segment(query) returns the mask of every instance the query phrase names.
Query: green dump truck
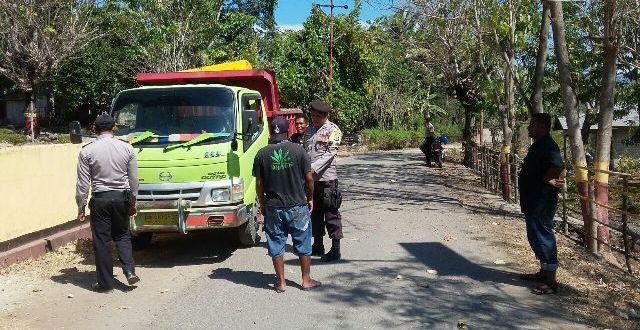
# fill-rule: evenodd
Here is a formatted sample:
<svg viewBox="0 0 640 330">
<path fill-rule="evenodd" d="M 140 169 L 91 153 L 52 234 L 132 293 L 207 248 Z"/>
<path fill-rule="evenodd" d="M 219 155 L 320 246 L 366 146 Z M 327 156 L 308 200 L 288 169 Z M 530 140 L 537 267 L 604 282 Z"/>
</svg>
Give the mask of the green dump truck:
<svg viewBox="0 0 640 330">
<path fill-rule="evenodd" d="M 130 227 L 134 237 L 134 245 L 140 247 L 150 244 L 153 233 L 176 232 L 186 234 L 191 231 L 233 228 L 240 243 L 244 245 L 255 245 L 259 239 L 257 233 L 261 217 L 255 191 L 255 179 L 252 175 L 253 160 L 258 150 L 268 143 L 268 120 L 278 114 L 290 118 L 290 133 L 294 130 L 292 117 L 301 110 L 280 110 L 279 97 L 274 74 L 267 70 L 255 70 L 245 66 L 238 69 L 237 64 L 230 67 L 214 66 L 180 72 L 138 74 L 137 81 L 142 87 L 121 91 L 112 102 L 112 114 L 116 120 L 117 136 L 130 142 L 137 154 L 140 183 L 137 199 L 138 214 L 131 217 Z"/>
</svg>

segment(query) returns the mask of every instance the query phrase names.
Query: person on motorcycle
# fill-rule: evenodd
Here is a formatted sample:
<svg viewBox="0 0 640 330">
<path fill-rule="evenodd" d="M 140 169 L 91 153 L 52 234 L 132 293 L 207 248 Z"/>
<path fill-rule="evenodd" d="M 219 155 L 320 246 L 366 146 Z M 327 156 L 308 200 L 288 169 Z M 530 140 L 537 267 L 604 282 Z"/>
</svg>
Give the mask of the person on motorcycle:
<svg viewBox="0 0 640 330">
<path fill-rule="evenodd" d="M 425 118 L 425 138 L 424 143 L 419 147 L 426 156 L 426 162 L 428 167 L 432 166 L 431 162 L 432 158 L 432 151 L 431 147 L 435 139 L 435 130 L 433 125 L 431 122 L 431 118 L 428 114 Z"/>
</svg>

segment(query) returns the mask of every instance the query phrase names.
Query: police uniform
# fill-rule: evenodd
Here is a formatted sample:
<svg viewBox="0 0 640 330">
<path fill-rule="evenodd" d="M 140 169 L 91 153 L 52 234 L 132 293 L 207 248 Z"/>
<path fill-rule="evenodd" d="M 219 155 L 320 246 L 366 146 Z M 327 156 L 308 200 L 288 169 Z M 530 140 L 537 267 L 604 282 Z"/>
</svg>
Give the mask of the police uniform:
<svg viewBox="0 0 640 330">
<path fill-rule="evenodd" d="M 77 169 L 76 201 L 78 206 L 78 213 L 83 215 L 87 204 L 89 187 L 91 187 L 92 197 L 88 204 L 91 216 L 90 220 L 98 281 L 93 287 L 98 291 L 107 291 L 113 289 L 113 263 L 111 253 L 110 240 L 115 241 L 120 261 L 129 284 L 133 284 L 139 280 L 135 273 L 130 230 L 129 229 L 129 210 L 135 203 L 138 186 L 137 161 L 133 148 L 129 143 L 114 137 L 110 130 L 101 133 L 96 140 L 84 146 L 80 151 Z M 113 127 L 114 119 L 107 115 L 102 115 L 97 118 L 95 123 L 96 127 Z"/>
<path fill-rule="evenodd" d="M 339 240 L 343 238 L 341 215 L 339 211 L 341 200 L 341 195 L 338 189 L 338 182 L 336 160 L 337 150 L 342 138 L 342 133 L 338 126 L 327 119 L 322 127 L 317 127 L 312 124 L 306 129 L 304 145 L 310 156 L 314 179 L 314 208 L 312 214 L 312 222 L 314 241 L 313 251 L 315 255 L 324 254 L 323 238 L 326 231 L 332 240 L 332 250 L 324 258 L 334 260 L 340 258 L 339 247 Z M 310 104 L 312 111 L 328 113 L 332 110 L 327 104 L 321 101 L 314 101 Z M 332 258 L 327 257 L 333 252 Z"/>
</svg>

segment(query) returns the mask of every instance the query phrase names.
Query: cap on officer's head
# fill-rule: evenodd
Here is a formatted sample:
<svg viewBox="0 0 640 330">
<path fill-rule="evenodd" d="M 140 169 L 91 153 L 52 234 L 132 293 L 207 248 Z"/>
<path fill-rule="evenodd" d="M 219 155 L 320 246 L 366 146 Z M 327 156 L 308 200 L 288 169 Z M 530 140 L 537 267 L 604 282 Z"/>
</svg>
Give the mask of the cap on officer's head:
<svg viewBox="0 0 640 330">
<path fill-rule="evenodd" d="M 103 113 L 97 117 L 94 123 L 96 130 L 100 131 L 104 131 L 109 130 L 115 125 L 115 120 L 109 115 L 105 113 Z"/>
<path fill-rule="evenodd" d="M 279 142 L 288 139 L 289 120 L 281 116 L 276 116 L 278 117 L 273 118 L 270 124 L 270 133 L 271 135 L 270 140 L 273 142 Z"/>
<path fill-rule="evenodd" d="M 332 110 L 330 105 L 323 101 L 319 100 L 314 100 L 309 104 L 312 111 L 314 111 L 324 113 L 328 113 Z"/>
</svg>

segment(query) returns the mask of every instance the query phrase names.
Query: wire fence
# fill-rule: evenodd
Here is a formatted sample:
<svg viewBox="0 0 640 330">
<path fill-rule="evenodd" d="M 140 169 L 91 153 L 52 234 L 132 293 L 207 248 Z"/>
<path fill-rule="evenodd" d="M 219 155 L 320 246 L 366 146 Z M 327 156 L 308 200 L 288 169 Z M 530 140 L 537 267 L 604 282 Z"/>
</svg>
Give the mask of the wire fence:
<svg viewBox="0 0 640 330">
<path fill-rule="evenodd" d="M 627 272 L 634 274 L 633 261 L 640 262 L 640 251 L 637 247 L 640 242 L 640 177 L 625 173 L 595 169 L 591 167 L 577 167 L 581 170 L 588 172 L 588 192 L 587 196 L 580 195 L 578 185 L 575 180 L 575 168 L 567 164 L 565 184 L 561 190 L 557 212 L 556 222 L 558 231 L 584 246 L 593 253 L 597 253 L 599 249 L 607 248 L 620 253 L 624 256 Z M 506 165 L 501 172 L 501 151 L 485 146 L 473 146 L 472 170 L 478 174 L 482 185 L 496 194 L 502 195 L 505 200 L 512 203 L 520 203 L 517 175 L 522 167 L 523 160 L 516 154 L 510 154 L 505 157 Z M 594 178 L 599 174 L 609 176 L 607 191 L 609 198 L 606 203 L 599 202 L 596 198 Z M 598 231 L 602 232 L 609 232 L 608 239 L 599 238 Z"/>
</svg>

